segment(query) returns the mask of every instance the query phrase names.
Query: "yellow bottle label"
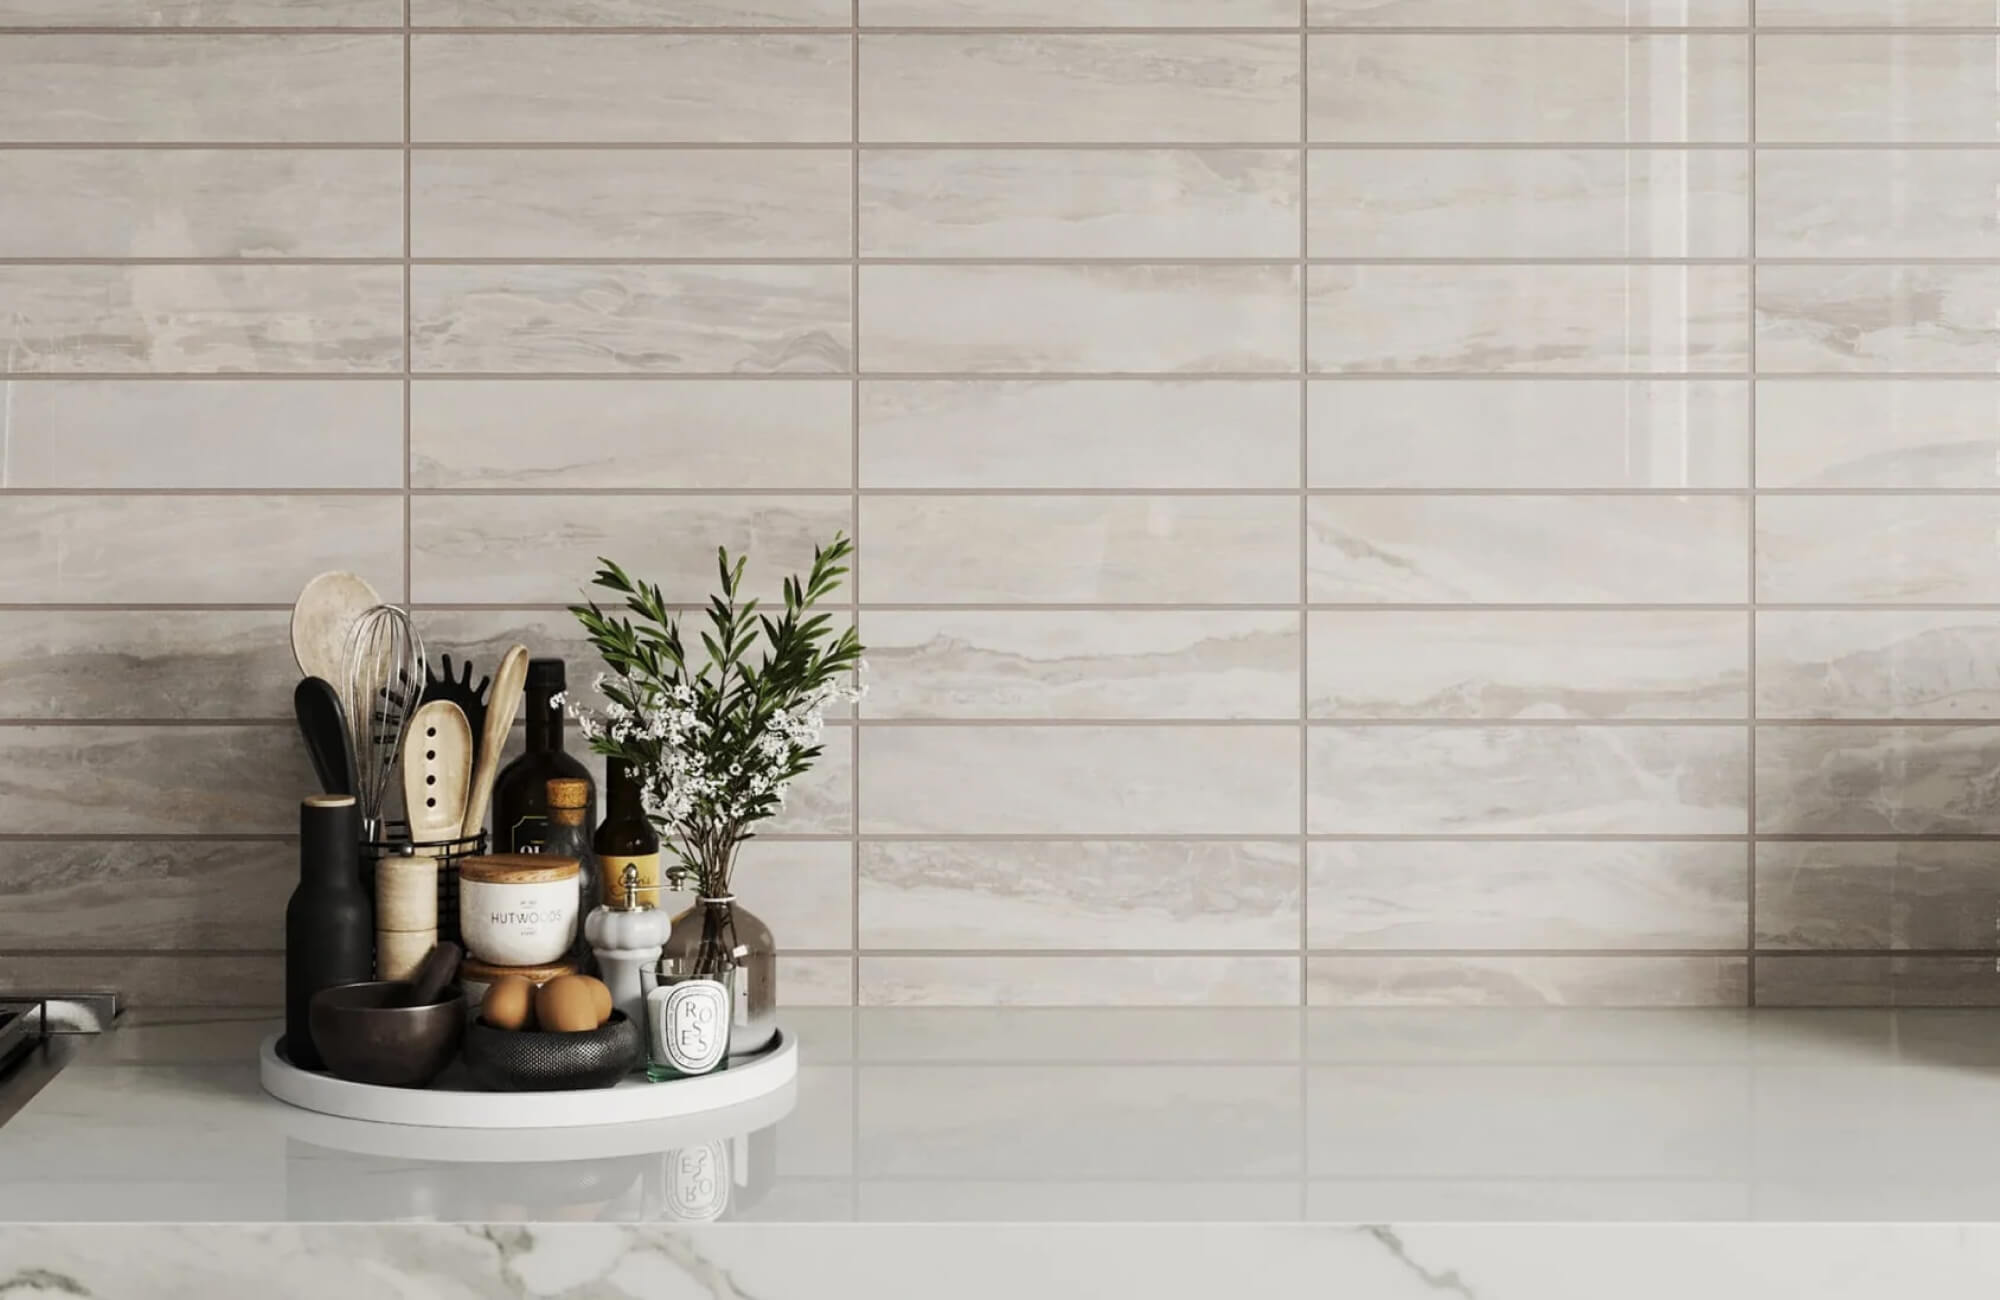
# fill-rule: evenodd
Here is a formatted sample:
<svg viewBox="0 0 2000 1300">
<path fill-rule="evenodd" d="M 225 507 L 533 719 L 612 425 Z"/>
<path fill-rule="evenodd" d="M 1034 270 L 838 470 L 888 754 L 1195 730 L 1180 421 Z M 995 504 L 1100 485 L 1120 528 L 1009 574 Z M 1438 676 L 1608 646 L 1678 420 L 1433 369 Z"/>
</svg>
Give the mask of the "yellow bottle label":
<svg viewBox="0 0 2000 1300">
<path fill-rule="evenodd" d="M 629 865 L 637 867 L 639 889 L 638 898 L 641 906 L 656 907 L 660 906 L 661 854 L 654 853 L 634 856 L 604 855 L 599 856 L 604 902 L 613 906 L 621 906 L 625 897 L 624 869 Z"/>
</svg>

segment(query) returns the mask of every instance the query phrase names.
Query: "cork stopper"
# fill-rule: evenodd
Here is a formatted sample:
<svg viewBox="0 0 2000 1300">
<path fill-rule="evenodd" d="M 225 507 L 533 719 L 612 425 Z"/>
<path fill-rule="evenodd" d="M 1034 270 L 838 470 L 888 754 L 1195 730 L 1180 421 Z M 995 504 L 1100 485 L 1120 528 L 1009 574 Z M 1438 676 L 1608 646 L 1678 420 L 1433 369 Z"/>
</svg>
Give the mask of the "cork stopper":
<svg viewBox="0 0 2000 1300">
<path fill-rule="evenodd" d="M 583 823 L 589 795 L 588 781 L 574 778 L 556 778 L 548 781 L 546 787 L 549 818 L 554 823 L 567 826 L 579 826 Z"/>
</svg>

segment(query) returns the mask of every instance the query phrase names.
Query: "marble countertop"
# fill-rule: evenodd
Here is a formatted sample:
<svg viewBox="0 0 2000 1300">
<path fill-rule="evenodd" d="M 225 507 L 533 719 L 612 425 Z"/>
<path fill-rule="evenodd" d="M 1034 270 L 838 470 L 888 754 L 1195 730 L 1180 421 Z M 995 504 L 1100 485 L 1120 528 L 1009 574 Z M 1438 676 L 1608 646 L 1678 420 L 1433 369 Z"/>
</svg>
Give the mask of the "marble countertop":
<svg viewBox="0 0 2000 1300">
<path fill-rule="evenodd" d="M 747 1223 L 1088 1222 L 1382 1223 L 1813 1220 L 2000 1221 L 2000 1013 L 1977 1011 L 1079 1011 L 1021 1010 L 793 1011 L 786 1020 L 803 1045 L 796 1090 L 739 1111 L 652 1128 L 477 1134 L 368 1125 L 299 1112 L 260 1093 L 254 1051 L 274 1023 L 246 1013 L 140 1013 L 90 1045 L 0 1133 L 0 1222 L 643 1223 L 717 1219 Z"/>
</svg>

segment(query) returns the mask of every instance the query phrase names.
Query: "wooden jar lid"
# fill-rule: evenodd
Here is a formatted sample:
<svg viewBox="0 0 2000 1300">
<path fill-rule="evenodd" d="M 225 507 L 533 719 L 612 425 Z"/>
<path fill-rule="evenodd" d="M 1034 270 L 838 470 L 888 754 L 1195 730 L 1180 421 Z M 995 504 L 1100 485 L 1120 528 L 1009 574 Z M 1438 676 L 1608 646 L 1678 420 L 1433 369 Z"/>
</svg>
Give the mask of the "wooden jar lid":
<svg viewBox="0 0 2000 1300">
<path fill-rule="evenodd" d="M 530 884 L 557 883 L 578 877 L 580 865 L 577 859 L 535 854 L 516 854 L 469 856 L 460 863 L 459 874 L 462 881 L 502 884 Z"/>
<path fill-rule="evenodd" d="M 566 961 L 534 966 L 500 966 L 468 957 L 460 965 L 460 979 L 488 985 L 508 976 L 521 976 L 537 986 L 557 977 L 577 974 L 575 964 Z"/>
</svg>

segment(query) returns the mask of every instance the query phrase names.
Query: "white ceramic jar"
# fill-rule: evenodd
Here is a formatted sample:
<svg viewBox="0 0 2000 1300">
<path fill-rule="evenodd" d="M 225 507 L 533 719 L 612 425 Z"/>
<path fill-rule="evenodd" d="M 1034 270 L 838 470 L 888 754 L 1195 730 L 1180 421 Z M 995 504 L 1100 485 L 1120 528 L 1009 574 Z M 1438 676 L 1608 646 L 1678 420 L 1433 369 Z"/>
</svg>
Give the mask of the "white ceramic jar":
<svg viewBox="0 0 2000 1300">
<path fill-rule="evenodd" d="M 558 961 L 570 950 L 576 935 L 580 897 L 579 863 L 574 859 L 528 854 L 506 854 L 468 857 L 459 866 L 459 906 L 461 941 L 471 957 L 497 966 L 533 966 Z"/>
</svg>

